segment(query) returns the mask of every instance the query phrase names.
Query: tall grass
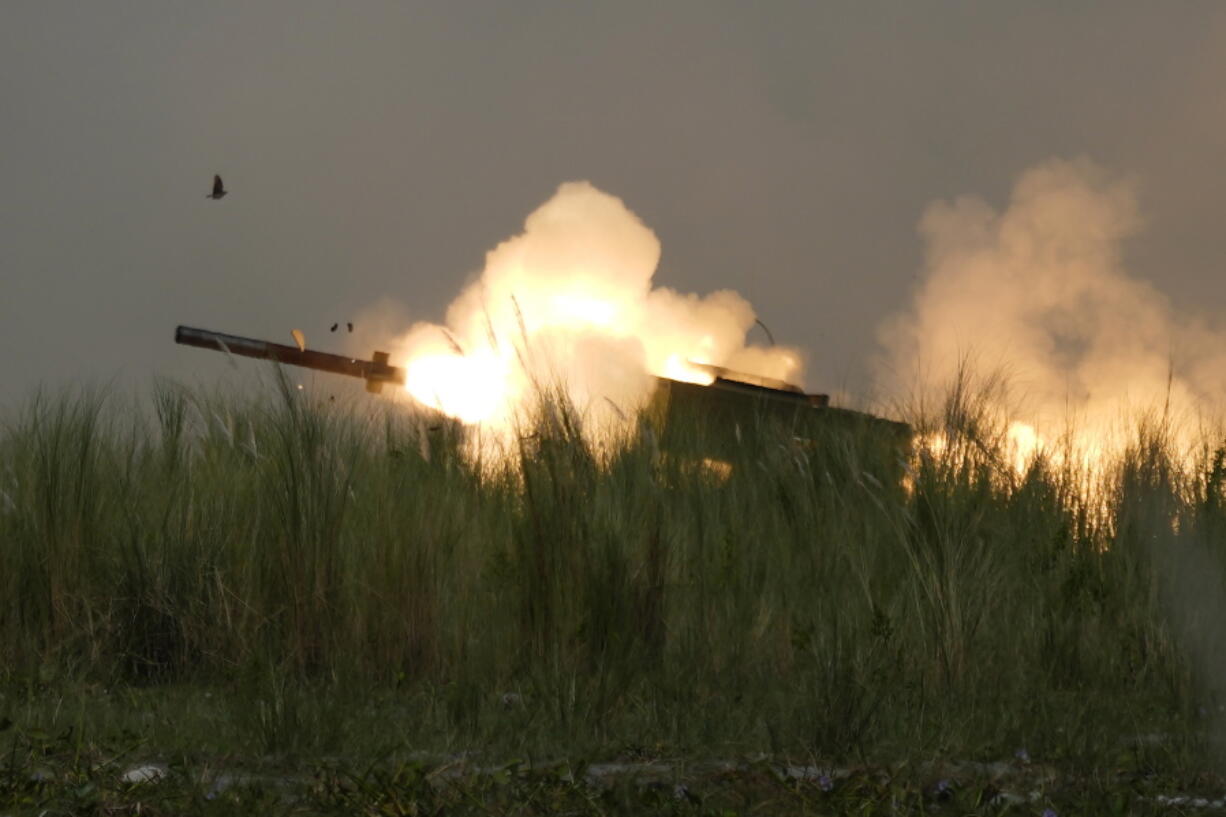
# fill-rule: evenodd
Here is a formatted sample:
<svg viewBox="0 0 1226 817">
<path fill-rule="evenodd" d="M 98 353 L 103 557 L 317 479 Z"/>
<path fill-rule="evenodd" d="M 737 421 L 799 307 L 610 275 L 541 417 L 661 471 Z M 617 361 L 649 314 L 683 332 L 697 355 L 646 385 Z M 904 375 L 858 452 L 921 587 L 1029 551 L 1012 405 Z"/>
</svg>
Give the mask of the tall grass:
<svg viewBox="0 0 1226 817">
<path fill-rule="evenodd" d="M 1226 473 L 1222 448 L 1209 445 L 1197 463 L 1175 455 L 1162 422 L 1141 424 L 1128 451 L 1096 475 L 1040 458 L 1022 475 L 1007 467 L 1000 427 L 982 396 L 956 388 L 936 412 L 907 419 L 944 435 L 944 451 L 911 456 L 902 485 L 886 462 L 901 453 L 854 424 L 828 428 L 804 444 L 766 427 L 745 435 L 726 477 L 702 467 L 702 429 L 663 453 L 648 426 L 614 452 L 593 450 L 571 408 L 556 400 L 520 433 L 512 458 L 473 465 L 460 428 L 375 405 L 321 403 L 281 382 L 278 392 L 257 399 L 213 395 L 159 382 L 146 413 L 93 390 L 36 396 L 0 430 L 0 665 L 10 684 L 58 678 L 143 685 L 185 684 L 256 691 L 253 718 L 271 751 L 286 744 L 311 701 L 341 694 L 391 696 L 406 719 L 400 728 L 445 735 L 450 746 L 489 740 L 507 748 L 628 747 L 712 754 L 755 751 L 884 757 L 998 752 L 1021 747 L 1089 760 L 1130 737 L 1158 730 L 1198 747 L 1213 736 L 1213 714 L 1222 695 Z"/>
</svg>

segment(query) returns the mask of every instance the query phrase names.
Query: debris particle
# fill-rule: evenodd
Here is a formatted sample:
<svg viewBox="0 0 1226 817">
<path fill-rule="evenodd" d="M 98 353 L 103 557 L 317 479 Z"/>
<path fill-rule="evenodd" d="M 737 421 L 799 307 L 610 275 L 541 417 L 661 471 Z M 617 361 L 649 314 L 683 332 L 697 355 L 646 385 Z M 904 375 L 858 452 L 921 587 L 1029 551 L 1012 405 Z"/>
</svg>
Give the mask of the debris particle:
<svg viewBox="0 0 1226 817">
<path fill-rule="evenodd" d="M 330 330 L 331 332 L 335 332 L 338 328 L 339 324 L 335 322 L 331 325 Z"/>
<path fill-rule="evenodd" d="M 225 354 L 231 367 L 232 368 L 237 370 L 239 368 L 236 360 L 233 354 L 227 345 L 219 337 L 217 340 L 218 345 Z"/>
<path fill-rule="evenodd" d="M 293 329 L 291 333 L 300 351 L 305 351 L 306 346 L 304 333 L 298 329 Z"/>
<path fill-rule="evenodd" d="M 224 187 L 221 177 L 215 174 L 213 184 L 212 192 L 205 197 L 217 200 L 225 196 L 228 192 Z"/>
<path fill-rule="evenodd" d="M 446 338 L 457 355 L 465 356 L 464 350 L 450 332 L 443 328 L 443 333 Z"/>
</svg>

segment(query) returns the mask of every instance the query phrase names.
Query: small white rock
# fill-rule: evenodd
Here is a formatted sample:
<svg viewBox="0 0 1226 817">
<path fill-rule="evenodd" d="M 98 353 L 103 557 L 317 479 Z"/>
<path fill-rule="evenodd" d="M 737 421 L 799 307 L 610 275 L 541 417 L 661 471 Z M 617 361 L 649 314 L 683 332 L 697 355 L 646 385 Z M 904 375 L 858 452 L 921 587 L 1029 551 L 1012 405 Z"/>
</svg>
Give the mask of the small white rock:
<svg viewBox="0 0 1226 817">
<path fill-rule="evenodd" d="M 148 764 L 140 766 L 134 767 L 125 772 L 121 777 L 121 782 L 132 784 L 154 783 L 159 781 L 166 775 L 168 770 L 165 766 L 154 764 Z"/>
</svg>

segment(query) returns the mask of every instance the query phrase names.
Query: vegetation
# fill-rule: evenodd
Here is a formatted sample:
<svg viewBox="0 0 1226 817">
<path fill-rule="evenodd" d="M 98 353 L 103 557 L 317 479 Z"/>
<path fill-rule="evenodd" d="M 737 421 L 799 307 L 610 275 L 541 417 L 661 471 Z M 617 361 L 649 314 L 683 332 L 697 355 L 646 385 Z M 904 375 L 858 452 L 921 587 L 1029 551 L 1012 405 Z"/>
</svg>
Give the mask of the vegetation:
<svg viewBox="0 0 1226 817">
<path fill-rule="evenodd" d="M 1217 769 L 1225 674 L 1226 451 L 1212 444 L 1188 457 L 1161 418 L 1139 423 L 1130 449 L 1095 472 L 1040 457 L 1021 475 L 1009 467 L 1002 424 L 970 388 L 955 388 L 938 411 L 909 418 L 923 439 L 941 435 L 939 456 L 917 446 L 900 481 L 879 465 L 907 454 L 863 428 L 842 424 L 801 442 L 768 426 L 745 432 L 729 473 L 703 466 L 701 427 L 665 452 L 649 425 L 613 452 L 586 443 L 572 409 L 551 400 L 502 458 L 469 458 L 457 427 L 376 405 L 319 402 L 283 382 L 272 399 L 209 395 L 162 382 L 144 412 L 95 391 L 35 396 L 0 432 L 0 808 L 119 813 L 143 801 L 144 813 L 235 813 L 206 796 L 220 772 L 249 775 L 223 795 L 259 813 L 371 813 L 732 812 L 743 810 L 879 813 L 939 808 L 1032 814 L 1050 808 L 1146 810 L 1160 791 L 1222 792 Z M 668 784 L 591 776 L 583 760 L 634 763 Z M 159 762 L 164 784 L 122 782 L 123 772 L 139 762 Z"/>
</svg>

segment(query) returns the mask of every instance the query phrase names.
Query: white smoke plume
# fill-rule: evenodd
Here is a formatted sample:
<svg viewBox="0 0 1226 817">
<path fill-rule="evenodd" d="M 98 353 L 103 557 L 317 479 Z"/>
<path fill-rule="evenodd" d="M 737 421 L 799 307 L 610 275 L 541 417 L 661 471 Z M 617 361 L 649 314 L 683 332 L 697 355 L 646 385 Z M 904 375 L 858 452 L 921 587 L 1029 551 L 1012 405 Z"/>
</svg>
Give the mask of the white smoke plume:
<svg viewBox="0 0 1226 817">
<path fill-rule="evenodd" d="M 1022 173 L 1003 212 L 971 196 L 930 205 L 918 228 L 927 245 L 926 270 L 909 311 L 883 325 L 880 336 L 889 354 L 882 371 L 888 393 L 915 393 L 921 384 L 940 390 L 954 378 L 961 363 L 1004 373 L 1019 394 L 1018 418 L 1050 434 L 1068 424 L 1098 436 L 1138 412 L 1167 407 L 1186 416 L 1218 407 L 1226 396 L 1226 332 L 1203 319 L 1178 313 L 1155 286 L 1128 274 L 1122 263 L 1122 244 L 1142 226 L 1134 186 L 1087 161 L 1052 160 Z"/>
<path fill-rule="evenodd" d="M 522 233 L 506 240 L 487 254 L 484 269 L 449 306 L 443 324 L 417 323 L 394 344 L 396 361 L 406 367 L 408 392 L 417 400 L 465 421 L 507 429 L 540 387 L 563 386 L 576 407 L 594 421 L 628 415 L 644 404 L 654 386 L 653 375 L 701 381 L 711 377 L 688 362 L 712 364 L 797 383 L 801 373 L 801 356 L 794 348 L 747 346 L 746 336 L 756 320 L 751 305 L 735 292 L 724 290 L 701 296 L 652 286 L 660 254 L 659 239 L 622 201 L 584 181 L 561 184 L 554 196 L 527 217 Z"/>
</svg>

